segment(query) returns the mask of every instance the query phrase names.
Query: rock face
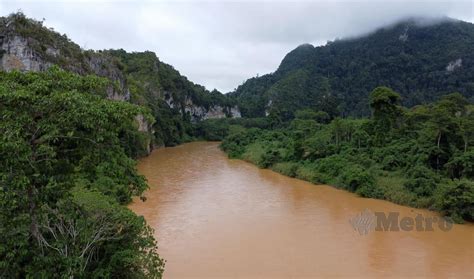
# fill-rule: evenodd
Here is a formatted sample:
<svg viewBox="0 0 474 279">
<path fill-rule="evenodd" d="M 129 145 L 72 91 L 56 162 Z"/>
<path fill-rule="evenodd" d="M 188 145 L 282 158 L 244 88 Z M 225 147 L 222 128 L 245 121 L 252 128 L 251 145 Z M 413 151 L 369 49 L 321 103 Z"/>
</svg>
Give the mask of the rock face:
<svg viewBox="0 0 474 279">
<path fill-rule="evenodd" d="M 92 74 L 109 79 L 112 83 L 107 90 L 107 98 L 117 100 L 129 100 L 129 95 L 125 77 L 115 59 L 102 52 L 88 51 L 82 50 L 78 45 L 71 41 L 65 36 L 44 27 L 41 22 L 29 19 L 20 14 L 15 14 L 5 18 L 0 18 L 0 70 L 7 71 L 19 70 L 20 71 L 45 71 L 53 65 L 57 65 L 63 69 L 83 75 L 86 74 Z"/>
<path fill-rule="evenodd" d="M 17 70 L 22 71 L 44 71 L 53 65 L 57 65 L 64 69 L 81 75 L 92 74 L 109 79 L 112 83 L 107 89 L 107 95 L 108 99 L 126 101 L 130 100 L 130 91 L 128 87 L 126 75 L 119 60 L 107 51 L 85 51 L 65 36 L 43 26 L 41 22 L 26 18 L 20 14 L 14 14 L 8 17 L 0 18 L 0 70 L 7 71 Z M 192 99 L 186 98 L 183 103 L 177 103 L 170 99 L 166 99 L 167 94 L 158 93 L 159 97 L 166 101 L 171 108 L 178 108 L 183 113 L 189 113 L 193 121 L 197 121 L 211 118 L 234 117 L 241 117 L 238 107 L 222 107 L 218 105 L 207 107 L 193 103 Z"/>
<path fill-rule="evenodd" d="M 140 114 L 135 117 L 136 122 L 138 125 L 138 131 L 146 133 L 151 134 L 153 133 L 153 129 L 149 122 L 148 122 L 142 114 Z M 153 149 L 153 144 L 151 140 L 151 137 L 148 137 L 146 144 L 146 150 L 147 154 L 150 154 Z"/>
<path fill-rule="evenodd" d="M 111 57 L 102 53 L 98 52 L 93 52 L 88 56 L 86 60 L 88 65 L 93 73 L 99 76 L 108 78 L 110 80 L 114 83 L 114 86 L 109 86 L 107 89 L 107 95 L 109 99 L 118 100 L 130 100 L 130 93 L 127 84 L 125 76 L 121 70 L 118 67 L 117 61 L 116 61 Z"/>
<path fill-rule="evenodd" d="M 181 110 L 190 115 L 193 122 L 197 122 L 202 120 L 211 119 L 224 118 L 228 117 L 235 118 L 241 118 L 241 113 L 237 106 L 229 107 L 217 105 L 210 106 L 209 108 L 202 106 L 198 106 L 193 103 L 191 99 L 187 98 L 185 99 L 184 104 L 175 101 L 169 94 L 165 94 L 165 100 L 170 108 L 176 108 Z"/>
<path fill-rule="evenodd" d="M 69 57 L 62 57 L 61 51 L 53 46 L 44 46 L 45 51 L 43 55 L 34 50 L 30 44 L 31 39 L 15 35 L 11 37 L 5 34 L 0 34 L 0 48 L 1 52 L 0 65 L 0 70 L 7 71 L 19 70 L 20 71 L 43 71 L 55 64 L 47 58 L 54 57 L 58 59 L 66 59 Z M 113 84 L 107 88 L 107 98 L 115 100 L 128 100 L 130 96 L 127 86 L 125 78 L 123 74 L 114 62 L 112 58 L 99 52 L 90 52 L 80 58 L 83 58 L 82 64 L 86 65 L 86 69 L 74 66 L 63 66 L 62 68 L 81 74 L 94 74 L 98 76 L 108 78 Z"/>
<path fill-rule="evenodd" d="M 93 74 L 107 79 L 111 82 L 107 88 L 107 98 L 112 100 L 125 101 L 130 101 L 131 94 L 129 88 L 127 78 L 133 83 L 132 77 L 127 75 L 131 74 L 125 70 L 126 66 L 120 58 L 112 54 L 113 50 L 98 51 L 84 50 L 65 36 L 58 33 L 51 29 L 44 26 L 42 22 L 26 18 L 21 12 L 7 17 L 0 17 L 0 71 L 44 71 L 55 65 L 65 70 L 82 75 Z M 154 70 L 174 82 L 173 77 L 181 78 L 177 83 L 182 83 L 188 86 L 184 88 L 176 88 L 175 92 L 166 92 L 159 90 L 154 93 L 152 100 L 164 99 L 170 108 L 174 108 L 183 114 L 189 114 L 192 122 L 213 118 L 234 117 L 240 117 L 240 110 L 236 107 L 217 105 L 215 101 L 203 102 L 192 98 L 184 93 L 195 87 L 199 87 L 180 75 L 171 65 L 161 69 L 157 63 Z M 141 114 L 136 119 L 139 131 L 149 134 L 153 138 L 153 128 Z M 162 76 L 152 76 L 147 80 L 138 80 L 145 89 L 150 82 L 160 84 Z M 202 99 L 208 98 L 210 93 L 203 88 L 206 93 L 202 93 Z M 175 93 L 181 101 L 177 102 L 174 101 L 171 93 Z M 150 140 L 148 152 L 151 152 L 152 144 Z M 158 60 L 154 53 L 148 52 L 143 54 L 153 55 Z"/>
<path fill-rule="evenodd" d="M 0 69 L 6 71 L 16 70 L 27 71 L 41 71 L 45 70 L 51 66 L 51 64 L 43 61 L 28 45 L 28 40 L 19 36 L 7 37 L 4 35 L 0 35 L 0 47 L 2 55 L 1 56 Z"/>
</svg>

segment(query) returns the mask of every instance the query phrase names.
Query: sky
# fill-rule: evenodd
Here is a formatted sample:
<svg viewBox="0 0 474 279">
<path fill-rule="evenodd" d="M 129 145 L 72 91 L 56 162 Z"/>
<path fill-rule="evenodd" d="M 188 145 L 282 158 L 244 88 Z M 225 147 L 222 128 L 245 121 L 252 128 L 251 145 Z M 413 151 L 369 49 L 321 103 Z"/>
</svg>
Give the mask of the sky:
<svg viewBox="0 0 474 279">
<path fill-rule="evenodd" d="M 337 38 L 360 36 L 388 24 L 407 17 L 417 16 L 430 18 L 446 16 L 474 23 L 474 0 L 460 1 L 393 0 L 389 1 L 376 0 L 312 1 L 307 0 L 297 1 L 266 0 L 212 1 L 131 1 L 53 0 L 48 1 L 0 0 L 0 12 L 2 16 L 20 10 L 28 16 L 40 20 L 45 19 L 44 24 L 67 36 L 85 49 L 96 49 L 122 48 L 128 51 L 154 51 L 161 61 L 172 65 L 190 80 L 211 90 L 215 88 L 224 93 L 231 91 L 250 77 L 266 74 L 275 71 L 286 53 L 303 43 L 322 45 Z"/>
</svg>

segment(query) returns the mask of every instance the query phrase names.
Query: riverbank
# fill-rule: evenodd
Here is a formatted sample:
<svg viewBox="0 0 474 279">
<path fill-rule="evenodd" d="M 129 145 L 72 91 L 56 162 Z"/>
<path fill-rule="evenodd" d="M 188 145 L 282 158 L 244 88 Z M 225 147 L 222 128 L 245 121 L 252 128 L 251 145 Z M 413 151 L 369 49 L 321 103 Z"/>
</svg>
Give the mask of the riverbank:
<svg viewBox="0 0 474 279">
<path fill-rule="evenodd" d="M 129 206 L 137 215 L 142 215 L 154 230 L 159 246 L 160 255 L 167 260 L 165 278 L 197 277 L 202 278 L 217 277 L 228 278 L 351 277 L 375 278 L 384 276 L 405 277 L 468 277 L 473 272 L 472 267 L 474 244 L 471 240 L 474 230 L 472 224 L 456 225 L 447 233 L 436 228 L 431 232 L 383 232 L 375 231 L 361 236 L 351 225 L 349 220 L 366 209 L 376 212 L 398 212 L 401 218 L 405 216 L 414 217 L 418 214 L 428 217 L 435 217 L 440 215 L 425 210 L 409 208 L 381 200 L 360 198 L 354 194 L 324 185 L 314 185 L 308 182 L 278 174 L 268 169 L 262 169 L 241 160 L 228 159 L 226 154 L 220 150 L 217 142 L 194 142 L 172 147 L 155 150 L 150 156 L 139 160 L 138 171 L 147 178 L 150 188 L 145 193 L 146 203 L 137 199 Z"/>
<path fill-rule="evenodd" d="M 280 162 L 270 165 L 262 164 L 262 160 L 264 147 L 257 145 L 250 146 L 249 149 L 238 155 L 233 154 L 224 145 L 223 150 L 226 151 L 230 158 L 240 159 L 253 164 L 264 169 L 268 169 L 289 177 L 303 180 L 317 185 L 324 184 L 356 194 L 362 197 L 384 200 L 400 205 L 416 208 L 426 209 L 446 214 L 443 209 L 444 200 L 449 192 L 444 187 L 437 190 L 431 197 L 423 196 L 418 196 L 413 192 L 410 191 L 404 186 L 410 181 L 398 171 L 380 171 L 374 170 L 372 166 L 367 166 L 368 170 L 364 169 L 364 166 L 355 166 L 344 163 L 321 167 L 310 161 L 284 162 Z M 455 222 L 462 223 L 467 222 L 454 214 L 455 218 L 446 217 Z M 453 182 L 445 179 L 444 182 L 448 185 Z M 465 206 L 470 206 L 467 202 Z"/>
<path fill-rule="evenodd" d="M 468 124 L 474 114 L 474 108 L 460 94 L 451 94 L 432 104 L 409 109 L 398 106 L 396 102 L 378 104 L 374 109 L 374 117 L 370 118 L 351 119 L 336 118 L 330 121 L 322 112 L 315 112 L 310 110 L 296 111 L 295 118 L 283 121 L 275 116 L 264 118 L 268 125 L 261 127 L 246 127 L 222 121 L 209 123 L 209 131 L 226 131 L 221 148 L 232 158 L 243 159 L 262 168 L 269 168 L 286 175 L 315 183 L 328 184 L 357 194 L 363 197 L 382 199 L 413 207 L 435 210 L 457 222 L 474 222 L 474 170 L 472 166 L 474 152 L 471 135 L 474 126 Z M 378 100 L 378 95 L 399 96 L 388 88 L 376 88 L 373 94 L 373 103 Z M 441 116 L 444 120 L 443 128 L 439 122 Z"/>
</svg>

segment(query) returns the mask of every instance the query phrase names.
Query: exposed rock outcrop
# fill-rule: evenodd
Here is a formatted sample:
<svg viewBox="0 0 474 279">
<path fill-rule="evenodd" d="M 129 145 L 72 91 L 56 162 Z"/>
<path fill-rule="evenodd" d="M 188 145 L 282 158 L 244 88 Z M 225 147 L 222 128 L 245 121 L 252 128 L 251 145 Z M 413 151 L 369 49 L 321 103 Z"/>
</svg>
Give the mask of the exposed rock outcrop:
<svg viewBox="0 0 474 279">
<path fill-rule="evenodd" d="M 112 81 L 111 85 L 107 88 L 107 97 L 116 100 L 129 100 L 129 93 L 126 84 L 126 78 L 119 67 L 119 63 L 112 57 L 103 52 L 87 51 L 81 49 L 78 45 L 71 41 L 65 36 L 44 27 L 41 22 L 26 18 L 20 14 L 14 14 L 8 17 L 0 19 L 0 70 L 7 71 L 19 70 L 20 71 L 45 71 L 53 65 L 57 65 L 62 68 L 82 75 L 87 74 L 94 74 L 108 79 Z"/>
<path fill-rule="evenodd" d="M 27 39 L 19 36 L 15 36 L 9 37 L 3 34 L 0 37 L 0 42 L 1 56 L 0 69 L 6 71 L 16 70 L 27 71 L 41 71 L 45 70 L 51 66 L 51 63 L 46 62 L 37 54 L 29 47 Z"/>
<path fill-rule="evenodd" d="M 241 118 L 241 113 L 237 106 L 233 106 L 233 107 L 217 105 L 212 105 L 207 108 L 203 106 L 199 106 L 195 105 L 191 99 L 187 98 L 185 99 L 184 103 L 176 102 L 169 94 L 165 94 L 165 100 L 170 108 L 176 108 L 191 116 L 191 121 L 195 122 L 208 119 L 213 119 L 229 117 L 234 118 Z"/>
<path fill-rule="evenodd" d="M 42 22 L 27 18 L 21 12 L 5 17 L 0 17 L 0 71 L 44 71 L 55 65 L 65 70 L 82 75 L 92 74 L 108 79 L 110 82 L 106 90 L 106 97 L 113 100 L 124 101 L 129 101 L 152 108 L 164 100 L 170 108 L 175 109 L 173 113 L 188 114 L 193 122 L 211 118 L 240 117 L 239 107 L 234 106 L 219 92 L 209 92 L 202 86 L 193 83 L 189 81 L 170 65 L 161 62 L 153 52 L 133 53 L 128 53 L 123 50 L 107 50 L 101 51 L 85 50 L 70 40 L 66 35 L 62 35 L 49 28 L 44 27 Z M 142 115 L 138 115 L 136 119 L 139 131 L 148 134 L 150 139 L 148 153 L 152 150 L 154 134 L 153 127 Z M 140 100 L 131 100 L 131 94 L 129 84 L 134 84 L 133 91 L 134 96 L 139 95 Z M 139 78 L 129 68 L 139 68 Z M 127 62 L 129 58 L 138 64 L 130 66 Z M 168 122 L 160 125 L 169 125 L 174 122 Z M 175 102 L 171 96 L 180 100 Z M 142 91 L 137 90 L 137 86 L 142 88 Z M 153 116 L 160 118 L 159 114 Z M 156 131 L 161 129 L 157 126 Z"/>
</svg>

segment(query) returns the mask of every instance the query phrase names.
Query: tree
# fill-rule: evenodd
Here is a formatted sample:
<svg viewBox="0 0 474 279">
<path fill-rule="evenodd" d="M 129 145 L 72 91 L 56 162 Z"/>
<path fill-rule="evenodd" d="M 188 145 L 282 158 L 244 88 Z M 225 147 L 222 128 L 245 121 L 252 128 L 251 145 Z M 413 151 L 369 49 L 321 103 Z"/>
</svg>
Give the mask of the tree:
<svg viewBox="0 0 474 279">
<path fill-rule="evenodd" d="M 372 92 L 370 96 L 369 104 L 372 110 L 373 114 L 374 123 L 375 123 L 374 131 L 376 135 L 378 143 L 383 143 L 390 131 L 394 128 L 397 121 L 401 113 L 401 109 L 398 104 L 400 99 L 400 95 L 396 93 L 389 88 L 385 87 L 376 87 Z"/>
<path fill-rule="evenodd" d="M 0 275 L 7 277 L 29 277 L 45 270 L 50 274 L 93 274 L 98 263 L 106 261 L 112 255 L 92 248 L 105 243 L 122 229 L 114 225 L 124 220 L 111 220 L 110 211 L 103 210 L 103 216 L 82 214 L 84 205 L 72 199 L 72 190 L 79 185 L 87 191 L 95 191 L 110 198 L 109 204 L 130 202 L 132 196 L 141 194 L 147 187 L 145 179 L 136 172 L 135 163 L 125 152 L 124 146 L 131 143 L 122 140 L 120 136 L 129 131 L 138 132 L 135 116 L 147 113 L 143 108 L 124 102 L 111 101 L 99 96 L 107 84 L 106 80 L 91 76 L 82 77 L 54 68 L 42 73 L 0 73 L 0 184 Z M 138 245 L 134 248 L 121 247 L 134 255 L 137 265 L 142 266 L 140 256 L 146 247 Z M 148 238 L 147 234 L 135 233 L 137 237 Z M 147 231 L 146 225 L 142 223 L 141 231 Z M 66 247 L 77 247 L 71 250 L 66 253 Z M 73 230 L 63 234 L 65 228 Z M 78 243 L 76 236 L 82 239 Z M 157 268 L 163 266 L 157 262 Z M 58 253 L 61 260 L 57 260 Z"/>
<path fill-rule="evenodd" d="M 462 221 L 463 219 L 469 221 L 474 221 L 474 184 L 472 181 L 460 180 L 461 181 L 456 181 L 454 185 L 448 187 L 444 192 L 441 203 L 441 209 L 443 213 L 453 218 L 457 221 Z"/>
<path fill-rule="evenodd" d="M 464 152 L 467 152 L 470 143 L 474 138 L 474 106 L 470 105 L 472 106 L 468 106 L 468 108 L 466 112 L 466 115 L 459 117 L 458 118 L 458 132 L 462 138 L 464 142 Z"/>
</svg>

